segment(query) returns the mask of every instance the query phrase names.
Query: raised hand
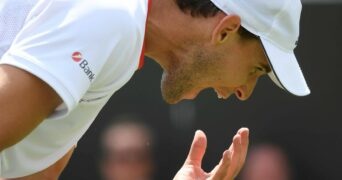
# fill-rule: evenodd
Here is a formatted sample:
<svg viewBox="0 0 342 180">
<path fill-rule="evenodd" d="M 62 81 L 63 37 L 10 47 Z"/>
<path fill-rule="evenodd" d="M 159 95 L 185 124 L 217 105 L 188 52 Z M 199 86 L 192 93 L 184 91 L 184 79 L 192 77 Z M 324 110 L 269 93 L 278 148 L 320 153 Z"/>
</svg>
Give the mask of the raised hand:
<svg viewBox="0 0 342 180">
<path fill-rule="evenodd" d="M 236 177 L 243 166 L 247 153 L 249 141 L 249 130 L 246 128 L 241 128 L 234 137 L 231 145 L 228 149 L 224 151 L 220 163 L 210 172 L 206 172 L 201 168 L 202 161 L 207 145 L 207 139 L 205 134 L 201 131 L 196 131 L 194 139 L 191 146 L 190 151 L 186 160 L 182 168 L 178 172 L 174 178 L 174 180 L 232 180 Z"/>
</svg>

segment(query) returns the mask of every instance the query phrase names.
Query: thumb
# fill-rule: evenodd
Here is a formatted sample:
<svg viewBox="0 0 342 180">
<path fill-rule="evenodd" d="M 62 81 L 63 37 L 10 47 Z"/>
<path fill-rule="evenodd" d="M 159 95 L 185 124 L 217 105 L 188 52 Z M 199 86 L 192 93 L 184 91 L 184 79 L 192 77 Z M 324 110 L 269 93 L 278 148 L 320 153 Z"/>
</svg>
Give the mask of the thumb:
<svg viewBox="0 0 342 180">
<path fill-rule="evenodd" d="M 195 134 L 187 159 L 185 163 L 187 165 L 192 165 L 196 166 L 201 167 L 201 163 L 206 150 L 207 144 L 207 140 L 206 136 L 203 131 L 199 130 L 195 132 Z"/>
</svg>

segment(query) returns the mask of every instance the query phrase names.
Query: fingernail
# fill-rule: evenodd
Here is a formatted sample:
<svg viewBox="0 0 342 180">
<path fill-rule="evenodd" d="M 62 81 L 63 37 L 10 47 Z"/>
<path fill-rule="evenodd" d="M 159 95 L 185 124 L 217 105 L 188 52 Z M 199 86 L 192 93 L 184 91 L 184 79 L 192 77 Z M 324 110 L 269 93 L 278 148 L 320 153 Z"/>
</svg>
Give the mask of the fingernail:
<svg viewBox="0 0 342 180">
<path fill-rule="evenodd" d="M 244 128 L 240 128 L 238 132 L 240 134 L 244 131 L 245 131 L 249 132 L 249 128 L 243 127 Z"/>
<path fill-rule="evenodd" d="M 201 130 L 196 130 L 195 135 L 203 134 L 205 133 Z"/>
</svg>

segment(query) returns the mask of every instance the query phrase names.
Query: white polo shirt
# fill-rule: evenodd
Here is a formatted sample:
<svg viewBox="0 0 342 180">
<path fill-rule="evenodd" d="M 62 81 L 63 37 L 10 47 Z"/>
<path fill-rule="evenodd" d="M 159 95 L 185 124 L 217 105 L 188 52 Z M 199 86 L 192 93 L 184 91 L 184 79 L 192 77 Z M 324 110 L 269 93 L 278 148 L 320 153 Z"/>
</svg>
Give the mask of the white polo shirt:
<svg viewBox="0 0 342 180">
<path fill-rule="evenodd" d="M 53 164 L 67 153 L 77 143 L 114 92 L 121 88 L 132 76 L 137 69 L 139 65 L 143 44 L 148 7 L 148 0 L 6 0 L 4 7 L 0 10 L 0 64 L 8 64 L 20 68 L 33 74 L 49 84 L 59 95 L 63 100 L 63 104 L 57 108 L 53 114 L 42 122 L 37 128 L 21 141 L 0 153 L 0 177 L 10 178 L 26 176 L 42 170 Z"/>
</svg>

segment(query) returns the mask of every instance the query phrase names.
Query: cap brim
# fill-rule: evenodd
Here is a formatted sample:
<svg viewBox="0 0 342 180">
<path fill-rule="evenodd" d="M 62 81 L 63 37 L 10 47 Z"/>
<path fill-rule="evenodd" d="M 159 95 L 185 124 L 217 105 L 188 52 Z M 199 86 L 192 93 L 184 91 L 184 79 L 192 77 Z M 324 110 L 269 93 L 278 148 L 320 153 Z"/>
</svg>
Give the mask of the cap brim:
<svg viewBox="0 0 342 180">
<path fill-rule="evenodd" d="M 264 48 L 265 53 L 268 58 L 269 63 L 273 71 L 269 75 L 270 77 L 276 84 L 290 93 L 297 96 L 305 96 L 310 94 L 310 90 L 306 82 L 303 74 L 297 60 L 293 51 L 287 51 L 279 48 L 270 42 L 266 39 L 260 37 L 260 39 Z"/>
</svg>

